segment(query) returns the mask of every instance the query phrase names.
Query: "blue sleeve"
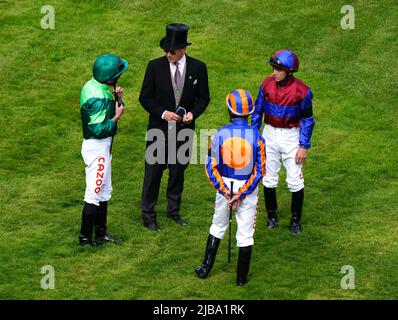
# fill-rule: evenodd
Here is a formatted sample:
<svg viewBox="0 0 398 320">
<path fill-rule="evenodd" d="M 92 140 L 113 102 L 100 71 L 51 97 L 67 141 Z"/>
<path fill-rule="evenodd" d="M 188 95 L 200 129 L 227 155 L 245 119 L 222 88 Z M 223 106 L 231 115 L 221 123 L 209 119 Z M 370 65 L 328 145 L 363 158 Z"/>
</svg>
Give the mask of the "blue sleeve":
<svg viewBox="0 0 398 320">
<path fill-rule="evenodd" d="M 259 137 L 257 143 L 257 147 L 255 148 L 256 152 L 254 155 L 254 165 L 252 174 L 246 182 L 239 190 L 241 193 L 240 198 L 242 199 L 253 192 L 257 186 L 260 180 L 265 174 L 265 163 L 266 159 L 265 148 L 265 140 L 259 133 Z"/>
<path fill-rule="evenodd" d="M 312 92 L 309 88 L 306 95 L 300 104 L 300 112 L 301 116 L 300 127 L 300 147 L 307 149 L 311 148 L 311 139 L 313 128 L 315 124 L 313 115 L 312 104 Z"/>
<path fill-rule="evenodd" d="M 252 126 L 253 126 L 259 131 L 260 131 L 262 123 L 262 119 L 264 111 L 264 106 L 265 100 L 264 95 L 262 90 L 262 86 L 260 86 L 258 96 L 255 102 L 255 109 L 253 114 L 252 115 Z"/>
<path fill-rule="evenodd" d="M 209 148 L 205 169 L 206 174 L 210 182 L 216 190 L 217 190 L 223 195 L 229 190 L 217 168 L 218 166 L 220 154 L 219 149 L 219 137 L 218 132 L 212 136 Z"/>
</svg>

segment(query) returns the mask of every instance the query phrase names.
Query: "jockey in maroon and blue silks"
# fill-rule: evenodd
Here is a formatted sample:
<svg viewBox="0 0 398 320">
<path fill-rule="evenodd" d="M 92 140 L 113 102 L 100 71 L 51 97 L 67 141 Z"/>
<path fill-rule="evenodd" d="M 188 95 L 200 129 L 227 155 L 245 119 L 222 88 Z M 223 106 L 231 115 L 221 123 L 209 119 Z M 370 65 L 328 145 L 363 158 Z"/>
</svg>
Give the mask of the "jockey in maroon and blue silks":
<svg viewBox="0 0 398 320">
<path fill-rule="evenodd" d="M 275 53 L 267 62 L 274 67 L 272 76 L 266 78 L 261 85 L 255 105 L 255 111 L 252 117 L 252 125 L 260 130 L 264 114 L 264 124 L 263 135 L 266 141 L 266 155 L 267 159 L 266 168 L 267 175 L 263 179 L 265 201 L 268 217 L 267 225 L 271 228 L 275 228 L 278 224 L 276 189 L 278 182 L 278 175 L 282 162 L 287 172 L 287 180 L 288 188 L 292 192 L 291 219 L 290 229 L 296 234 L 301 233 L 301 217 L 304 194 L 304 180 L 302 172 L 302 165 L 307 156 L 307 150 L 311 145 L 311 138 L 314 125 L 314 120 L 312 106 L 312 91 L 307 85 L 293 75 L 299 68 L 299 62 L 297 57 L 292 51 L 284 49 Z"/>
</svg>

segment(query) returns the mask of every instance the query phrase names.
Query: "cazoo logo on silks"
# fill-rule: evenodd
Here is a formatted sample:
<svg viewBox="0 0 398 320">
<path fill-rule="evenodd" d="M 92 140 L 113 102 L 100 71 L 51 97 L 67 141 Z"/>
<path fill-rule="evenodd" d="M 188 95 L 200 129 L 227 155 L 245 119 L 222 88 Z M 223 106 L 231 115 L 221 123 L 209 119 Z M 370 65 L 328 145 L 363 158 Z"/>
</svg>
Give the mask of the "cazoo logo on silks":
<svg viewBox="0 0 398 320">
<path fill-rule="evenodd" d="M 96 176 L 96 183 L 95 181 L 96 187 L 94 191 L 98 194 L 100 192 L 104 177 L 105 165 L 105 157 L 101 156 L 98 159 L 98 166 Z"/>
</svg>

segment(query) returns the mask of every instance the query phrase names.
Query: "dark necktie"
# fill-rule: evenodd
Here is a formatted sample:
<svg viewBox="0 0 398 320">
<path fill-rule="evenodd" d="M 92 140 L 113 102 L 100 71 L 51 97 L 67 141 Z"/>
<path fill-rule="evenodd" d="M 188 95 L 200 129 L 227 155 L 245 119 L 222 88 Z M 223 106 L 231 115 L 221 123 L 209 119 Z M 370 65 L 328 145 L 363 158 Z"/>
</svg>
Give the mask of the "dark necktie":
<svg viewBox="0 0 398 320">
<path fill-rule="evenodd" d="M 176 69 L 176 71 L 174 76 L 174 80 L 177 88 L 180 89 L 181 89 L 181 75 L 179 69 L 179 62 L 177 62 L 175 63 Z"/>
</svg>

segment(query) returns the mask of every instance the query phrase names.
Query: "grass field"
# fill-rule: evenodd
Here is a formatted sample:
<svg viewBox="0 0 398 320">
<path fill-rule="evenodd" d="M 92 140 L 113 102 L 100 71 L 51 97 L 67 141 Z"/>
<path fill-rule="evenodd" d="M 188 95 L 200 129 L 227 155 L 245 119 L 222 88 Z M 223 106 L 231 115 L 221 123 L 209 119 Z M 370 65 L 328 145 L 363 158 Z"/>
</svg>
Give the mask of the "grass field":
<svg viewBox="0 0 398 320">
<path fill-rule="evenodd" d="M 397 39 L 398 4 L 395 0 L 349 1 L 355 9 L 355 30 L 342 30 L 340 9 L 347 1 L 292 0 L 230 1 L 53 1 L 48 2 L 28 1 L 0 1 L 0 261 L 0 299 L 398 299 L 398 167 L 398 96 Z M 305 166 L 306 188 L 302 235 L 295 237 L 288 231 L 290 196 L 282 174 L 278 191 L 281 222 L 279 229 L 270 231 L 265 226 L 265 209 L 261 192 L 249 282 L 244 288 L 235 286 L 237 249 L 233 249 L 232 264 L 227 264 L 227 241 L 222 242 L 215 265 L 208 279 L 200 280 L 192 270 L 201 261 L 211 219 L 215 194 L 204 174 L 203 165 L 191 165 L 186 173 L 182 215 L 189 223 L 189 228 L 180 228 L 165 217 L 165 174 L 158 206 L 158 219 L 162 232 L 154 235 L 142 226 L 140 208 L 147 115 L 137 100 L 147 62 L 163 54 L 158 45 L 165 32 L 165 24 L 176 21 L 190 24 L 188 54 L 207 62 L 212 100 L 206 112 L 197 122 L 197 128 L 217 128 L 229 121 L 223 100 L 229 91 L 242 86 L 256 95 L 262 80 L 271 70 L 264 60 L 280 48 L 290 48 L 298 54 L 303 69 L 296 75 L 310 85 L 314 94 L 315 125 L 312 148 Z M 80 88 L 91 76 L 91 65 L 97 55 L 109 52 L 119 54 L 129 61 L 130 67 L 120 82 L 125 88 L 126 111 L 120 123 L 113 149 L 113 195 L 109 208 L 109 231 L 127 240 L 123 245 L 98 248 L 80 248 L 77 243 L 84 189 L 84 166 L 80 152 L 82 139 L 79 100 Z M 42 30 L 40 7 L 47 3 L 55 8 L 55 30 Z M 40 268 L 45 265 L 53 265 L 56 281 L 54 290 L 42 290 Z M 355 290 L 343 290 L 340 285 L 344 264 L 355 267 Z"/>
</svg>

